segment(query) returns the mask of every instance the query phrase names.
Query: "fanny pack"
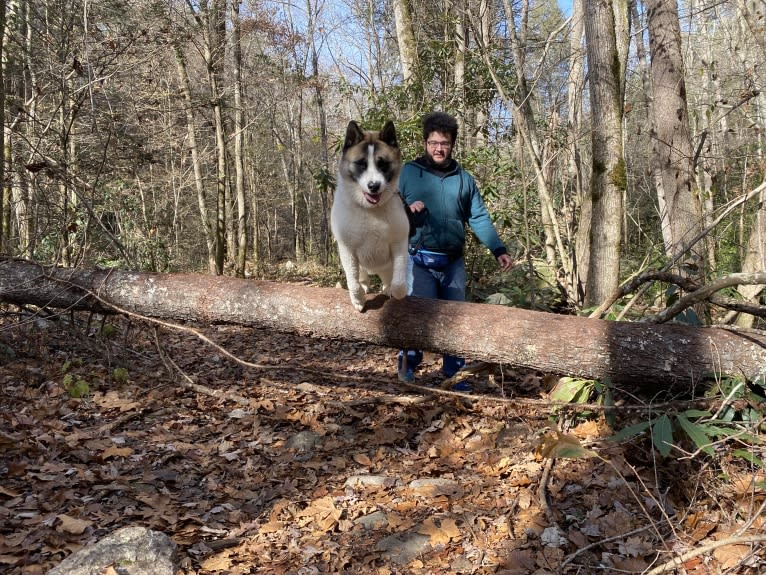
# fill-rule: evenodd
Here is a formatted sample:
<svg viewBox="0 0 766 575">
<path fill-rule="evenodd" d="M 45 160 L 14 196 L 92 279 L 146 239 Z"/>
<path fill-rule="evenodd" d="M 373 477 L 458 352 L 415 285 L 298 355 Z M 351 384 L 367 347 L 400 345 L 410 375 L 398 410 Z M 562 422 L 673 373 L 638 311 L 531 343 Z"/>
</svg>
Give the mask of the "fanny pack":
<svg viewBox="0 0 766 575">
<path fill-rule="evenodd" d="M 454 259 L 447 254 L 423 249 L 411 249 L 410 252 L 413 263 L 424 268 L 440 271 L 446 268 Z"/>
</svg>

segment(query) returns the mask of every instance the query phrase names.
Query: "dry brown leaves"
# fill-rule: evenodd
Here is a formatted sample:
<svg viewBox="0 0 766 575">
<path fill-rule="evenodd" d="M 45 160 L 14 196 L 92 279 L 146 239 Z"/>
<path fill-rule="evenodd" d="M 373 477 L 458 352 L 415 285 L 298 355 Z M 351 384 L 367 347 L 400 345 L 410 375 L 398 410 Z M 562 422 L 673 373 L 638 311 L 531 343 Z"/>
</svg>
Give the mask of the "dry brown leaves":
<svg viewBox="0 0 766 575">
<path fill-rule="evenodd" d="M 569 431 L 576 441 L 588 442 L 601 458 L 559 459 L 550 470 L 539 454 L 542 436 L 553 424 L 545 411 L 504 403 L 475 405 L 455 397 L 417 395 L 395 382 L 395 350 L 232 327 L 209 327 L 204 333 L 243 359 L 275 366 L 267 369 L 243 368 L 188 335 L 165 331 L 158 336 L 164 352 L 198 385 L 219 393 L 216 398 L 183 385 L 184 379 L 158 353 L 152 328 L 111 318 L 117 333 L 107 340 L 97 335 L 101 326 L 20 320 L 9 314 L 0 327 L 0 341 L 16 353 L 0 362 L 0 572 L 37 575 L 79 548 L 121 526 L 135 523 L 168 533 L 181 546 L 185 573 L 429 573 L 502 573 L 509 575 L 560 573 L 642 573 L 695 546 L 733 532 L 763 496 L 751 482 L 730 493 L 730 503 L 704 487 L 715 479 L 699 473 L 699 463 L 658 463 L 633 444 L 630 454 L 599 441 L 610 431 L 594 420 Z M 750 545 L 731 545 L 686 562 L 687 573 L 755 573 L 762 563 Z M 542 386 L 539 374 L 509 374 L 503 388 L 536 399 Z M 87 383 L 90 393 L 82 399 L 71 399 L 63 387 L 64 371 Z M 429 354 L 426 369 L 437 370 L 437 358 Z M 128 369 L 127 381 L 114 374 L 117 367 Z M 224 393 L 247 399 L 244 404 L 227 399 Z M 498 393 L 497 383 L 479 393 Z"/>
</svg>

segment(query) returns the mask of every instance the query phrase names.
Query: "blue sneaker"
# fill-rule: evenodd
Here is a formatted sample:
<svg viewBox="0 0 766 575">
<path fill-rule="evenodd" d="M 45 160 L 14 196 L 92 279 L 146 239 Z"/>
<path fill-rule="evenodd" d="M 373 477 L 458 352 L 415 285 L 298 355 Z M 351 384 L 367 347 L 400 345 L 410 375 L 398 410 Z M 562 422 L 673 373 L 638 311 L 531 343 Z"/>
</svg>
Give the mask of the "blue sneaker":
<svg viewBox="0 0 766 575">
<path fill-rule="evenodd" d="M 461 370 L 465 365 L 465 359 L 460 357 L 448 354 L 443 354 L 442 365 L 442 373 L 447 378 L 451 378 Z"/>
<path fill-rule="evenodd" d="M 415 370 L 422 360 L 422 352 L 415 350 L 401 350 L 398 355 L 398 378 L 400 381 L 408 383 L 414 381 L 414 372 Z"/>
<path fill-rule="evenodd" d="M 464 380 L 457 383 L 452 386 L 452 391 L 467 393 L 472 393 L 472 386 L 470 380 Z"/>
</svg>

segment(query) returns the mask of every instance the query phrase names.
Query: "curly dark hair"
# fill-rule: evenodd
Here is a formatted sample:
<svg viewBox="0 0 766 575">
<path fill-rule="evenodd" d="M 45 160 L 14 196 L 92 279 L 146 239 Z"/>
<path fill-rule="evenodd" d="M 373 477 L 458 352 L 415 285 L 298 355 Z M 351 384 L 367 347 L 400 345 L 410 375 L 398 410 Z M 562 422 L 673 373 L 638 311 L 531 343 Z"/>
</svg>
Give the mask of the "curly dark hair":
<svg viewBox="0 0 766 575">
<path fill-rule="evenodd" d="M 457 120 L 451 115 L 444 112 L 431 112 L 423 118 L 422 122 L 423 130 L 423 137 L 425 141 L 434 132 L 444 133 L 450 135 L 453 145 L 457 139 L 458 127 Z"/>
</svg>

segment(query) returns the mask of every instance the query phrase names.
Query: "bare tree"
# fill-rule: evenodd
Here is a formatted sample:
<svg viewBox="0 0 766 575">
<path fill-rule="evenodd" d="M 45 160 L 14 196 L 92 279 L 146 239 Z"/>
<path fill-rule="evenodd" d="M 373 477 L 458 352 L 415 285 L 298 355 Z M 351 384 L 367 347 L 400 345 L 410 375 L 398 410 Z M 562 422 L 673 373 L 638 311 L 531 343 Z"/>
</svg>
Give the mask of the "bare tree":
<svg viewBox="0 0 766 575">
<path fill-rule="evenodd" d="M 235 192 L 237 211 L 237 230 L 236 255 L 234 265 L 235 274 L 240 277 L 244 277 L 248 240 L 246 214 L 246 201 L 244 156 L 244 116 L 242 90 L 242 63 L 240 9 L 241 0 L 231 0 L 231 36 L 233 61 L 234 123 L 233 127 L 234 151 L 233 159 L 235 174 Z"/>
<path fill-rule="evenodd" d="M 417 66 L 417 46 L 414 33 L 411 11 L 407 0 L 393 0 L 393 8 L 395 23 L 397 40 L 399 51 L 399 56 L 404 83 L 407 84 L 411 81 Z"/>
<path fill-rule="evenodd" d="M 540 215 L 545 241 L 545 258 L 551 268 L 556 269 L 561 265 L 565 279 L 565 289 L 569 290 L 571 300 L 576 302 L 571 259 L 568 255 L 554 201 L 554 189 L 550 170 L 545 167 L 551 159 L 550 154 L 553 148 L 538 132 L 538 120 L 532 103 L 534 98 L 532 85 L 541 72 L 541 66 L 531 75 L 527 69 L 528 29 L 529 4 L 527 0 L 521 3 L 520 10 L 512 1 L 504 0 L 503 4 L 508 25 L 508 45 L 515 73 L 516 84 L 513 92 L 507 89 L 495 68 L 490 51 L 482 36 L 476 36 L 482 56 L 500 98 L 514 113 L 514 121 L 524 150 L 530 159 L 537 188 L 541 211 Z M 542 63 L 556 36 L 566 26 L 565 22 L 550 33 L 538 58 Z M 481 30 L 480 20 L 472 17 L 471 26 L 474 31 Z M 546 137 L 552 137 L 553 133 L 549 131 Z M 549 122 L 555 122 L 549 117 Z"/>
<path fill-rule="evenodd" d="M 177 43 L 174 49 L 179 82 L 183 98 L 186 121 L 188 145 L 193 170 L 197 201 L 203 230 L 207 246 L 208 266 L 210 273 L 216 273 L 215 242 L 215 234 L 207 206 L 207 194 L 202 169 L 202 163 L 197 142 L 194 112 L 195 106 L 192 95 L 189 76 L 185 56 L 181 47 Z"/>
<path fill-rule="evenodd" d="M 694 183 L 693 153 L 686 96 L 685 69 L 682 53 L 680 27 L 676 2 L 672 0 L 645 0 L 647 15 L 651 55 L 653 157 L 658 177 L 656 183 L 660 208 L 666 215 L 663 219 L 663 232 L 666 254 L 673 260 L 686 266 L 680 266 L 681 271 L 694 277 L 703 277 L 705 268 L 705 251 L 698 244 L 687 253 L 689 241 L 702 229 L 701 208 L 695 194 Z"/>
<path fill-rule="evenodd" d="M 3 104 L 0 108 L 0 150 L 0 254 L 4 251 L 5 235 L 2 223 L 2 215 L 5 211 L 5 203 L 4 198 L 6 186 L 6 150 L 5 117 L 6 85 L 5 81 L 6 45 L 5 39 L 6 33 L 6 0 L 0 0 L 0 100 Z"/>
<path fill-rule="evenodd" d="M 623 195 L 626 185 L 626 176 L 622 137 L 622 116 L 624 75 L 618 49 L 617 28 L 628 29 L 616 24 L 620 11 L 615 11 L 613 0 L 594 0 L 586 3 L 585 18 L 585 32 L 587 44 L 592 131 L 592 168 L 591 191 L 592 213 L 590 243 L 590 254 L 585 299 L 585 306 L 593 306 L 608 298 L 619 284 L 620 259 L 623 210 Z"/>
<path fill-rule="evenodd" d="M 568 163 L 563 185 L 565 206 L 566 222 L 569 242 L 574 246 L 570 251 L 574 260 L 571 264 L 572 274 L 572 284 L 570 291 L 577 305 L 583 303 L 585 283 L 589 266 L 590 256 L 591 197 L 586 191 L 589 178 L 583 156 L 583 136 L 585 128 L 583 120 L 583 89 L 585 85 L 584 58 L 584 0 L 574 0 L 570 34 L 569 76 L 567 90 L 567 151 Z"/>
</svg>

